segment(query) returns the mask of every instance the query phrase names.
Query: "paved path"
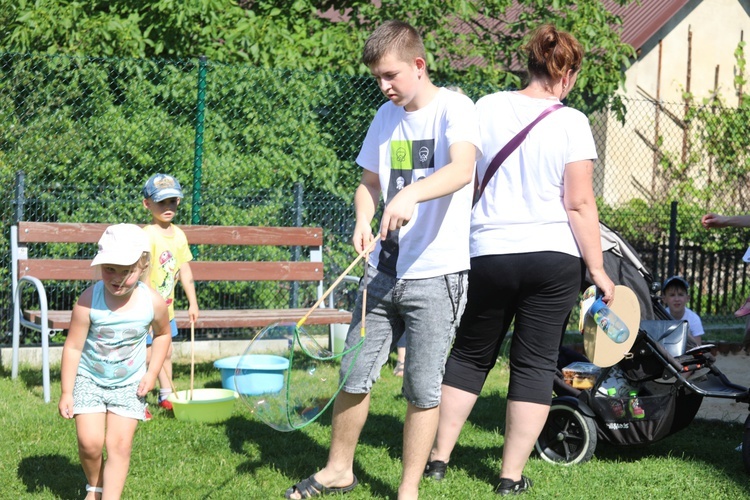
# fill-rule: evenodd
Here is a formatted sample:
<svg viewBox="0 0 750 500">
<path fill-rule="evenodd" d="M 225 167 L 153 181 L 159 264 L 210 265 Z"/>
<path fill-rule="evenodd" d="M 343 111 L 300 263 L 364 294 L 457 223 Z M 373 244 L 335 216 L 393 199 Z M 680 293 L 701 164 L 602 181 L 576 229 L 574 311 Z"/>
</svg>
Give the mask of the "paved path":
<svg viewBox="0 0 750 500">
<path fill-rule="evenodd" d="M 743 423 L 749 414 L 747 403 L 737 403 L 731 400 L 720 398 L 704 398 L 696 417 L 697 419 L 731 421 Z M 716 354 L 716 366 L 732 383 L 747 387 L 750 386 L 750 356 L 743 351 L 732 354 Z"/>
</svg>

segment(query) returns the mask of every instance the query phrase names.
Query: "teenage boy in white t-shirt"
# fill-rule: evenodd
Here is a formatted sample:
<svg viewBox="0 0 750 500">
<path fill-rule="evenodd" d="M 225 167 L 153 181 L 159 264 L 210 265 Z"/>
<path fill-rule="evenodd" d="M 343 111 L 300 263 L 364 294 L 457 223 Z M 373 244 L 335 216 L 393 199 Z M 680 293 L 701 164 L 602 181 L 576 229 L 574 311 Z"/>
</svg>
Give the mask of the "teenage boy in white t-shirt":
<svg viewBox="0 0 750 500">
<path fill-rule="evenodd" d="M 343 356 L 341 368 L 342 378 L 352 369 L 334 404 L 331 447 L 325 468 L 287 489 L 286 498 L 300 498 L 351 491 L 358 484 L 353 469 L 355 447 L 369 412 L 370 391 L 389 355 L 391 343 L 406 334 L 406 352 L 403 391 L 408 406 L 404 424 L 403 469 L 398 499 L 417 499 L 419 485 L 437 427 L 444 364 L 464 307 L 469 263 L 469 229 L 475 159 L 480 155 L 480 140 L 474 105 L 467 96 L 435 86 L 427 76 L 425 48 L 417 31 L 406 23 L 390 20 L 376 29 L 365 44 L 363 59 L 388 101 L 381 106 L 371 124 L 356 162 L 363 168 L 361 181 L 355 193 L 356 222 L 353 237 L 354 248 L 361 253 L 373 240 L 372 222 L 382 193 L 385 206 L 377 234 L 380 240 L 368 259 L 367 331 L 361 351 Z M 359 296 L 346 344 L 348 349 L 360 341 L 361 296 Z"/>
</svg>

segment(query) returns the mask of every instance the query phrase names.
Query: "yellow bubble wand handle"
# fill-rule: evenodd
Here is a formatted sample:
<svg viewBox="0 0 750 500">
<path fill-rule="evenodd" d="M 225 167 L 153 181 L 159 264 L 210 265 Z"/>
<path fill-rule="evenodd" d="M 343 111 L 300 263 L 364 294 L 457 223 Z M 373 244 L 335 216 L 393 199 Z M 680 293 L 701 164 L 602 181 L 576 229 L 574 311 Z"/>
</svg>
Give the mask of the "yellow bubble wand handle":
<svg viewBox="0 0 750 500">
<path fill-rule="evenodd" d="M 362 302 L 361 325 L 360 334 L 363 339 L 365 336 L 365 322 L 367 307 L 367 295 L 368 279 L 368 275 L 366 265 L 363 274 L 363 281 Z"/>
<path fill-rule="evenodd" d="M 375 246 L 378 240 L 375 237 L 368 245 L 351 263 L 321 296 L 317 301 L 297 323 L 297 328 L 301 327 L 306 321 L 310 315 L 314 312 L 333 290 L 356 265 L 362 258 L 366 257 Z"/>
<path fill-rule="evenodd" d="M 194 377 L 195 355 L 195 351 L 194 347 L 195 343 L 194 323 L 192 320 L 190 323 L 191 353 L 191 358 L 190 381 L 190 389 L 189 394 L 188 401 L 192 401 L 193 396 L 194 384 Z"/>
</svg>

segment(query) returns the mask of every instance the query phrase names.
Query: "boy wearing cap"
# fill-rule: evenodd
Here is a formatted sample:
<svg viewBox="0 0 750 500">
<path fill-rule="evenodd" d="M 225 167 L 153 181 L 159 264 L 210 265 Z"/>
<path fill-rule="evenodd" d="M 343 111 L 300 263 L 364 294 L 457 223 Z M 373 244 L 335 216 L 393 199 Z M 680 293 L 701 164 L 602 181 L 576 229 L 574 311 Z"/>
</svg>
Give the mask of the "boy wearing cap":
<svg viewBox="0 0 750 500">
<path fill-rule="evenodd" d="M 187 238 L 182 230 L 172 223 L 183 195 L 181 187 L 176 178 L 168 174 L 158 173 L 149 178 L 142 191 L 144 207 L 149 210 L 152 216 L 151 223 L 143 228 L 150 238 L 151 262 L 147 283 L 162 296 L 167 304 L 172 337 L 177 335 L 177 327 L 174 318 L 174 290 L 178 276 L 189 304 L 188 312 L 190 320 L 193 324 L 198 318 L 199 311 L 193 278 L 189 263 L 193 257 L 189 248 Z M 167 399 L 171 393 L 172 365 L 172 349 L 171 346 L 163 365 L 163 370 L 159 370 L 159 406 L 171 411 L 172 405 Z"/>
<path fill-rule="evenodd" d="M 662 298 L 667 307 L 672 318 L 676 320 L 684 320 L 688 322 L 690 333 L 694 338 L 697 345 L 701 345 L 701 337 L 704 333 L 701 319 L 695 312 L 686 307 L 689 297 L 688 293 L 689 285 L 685 279 L 679 276 L 672 276 L 665 281 L 662 288 Z"/>
<path fill-rule="evenodd" d="M 148 267 L 150 242 L 139 226 L 131 224 L 118 224 L 107 228 L 99 241 L 99 250 L 91 265 L 99 268 L 101 279 L 84 291 L 74 306 L 69 331 L 63 348 L 61 370 L 61 397 L 57 408 L 64 419 L 75 419 L 80 460 L 87 482 L 86 486 L 87 498 L 120 498 L 127 477 L 134 436 L 138 421 L 147 419 L 146 396 L 153 388 L 162 363 L 171 345 L 167 308 L 162 298 L 139 279 Z M 146 338 L 150 329 L 154 333 L 152 364 L 146 368 Z M 107 451 L 105 461 L 103 450 Z"/>
</svg>

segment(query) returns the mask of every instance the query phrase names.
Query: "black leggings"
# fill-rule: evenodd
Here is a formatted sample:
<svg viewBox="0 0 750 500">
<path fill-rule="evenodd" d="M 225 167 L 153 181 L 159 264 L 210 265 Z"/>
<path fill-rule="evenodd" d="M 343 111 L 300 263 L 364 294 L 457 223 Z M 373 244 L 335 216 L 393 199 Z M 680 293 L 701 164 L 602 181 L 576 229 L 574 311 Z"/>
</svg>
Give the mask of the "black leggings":
<svg viewBox="0 0 750 500">
<path fill-rule="evenodd" d="M 446 368 L 443 384 L 479 395 L 487 377 L 496 362 L 502 342 L 511 324 L 515 320 L 510 355 L 510 376 L 508 399 L 550 405 L 558 354 L 569 313 L 576 303 L 585 273 L 585 266 L 581 258 L 558 252 L 535 252 L 519 254 L 479 256 L 471 259 L 467 303 Z"/>
</svg>

